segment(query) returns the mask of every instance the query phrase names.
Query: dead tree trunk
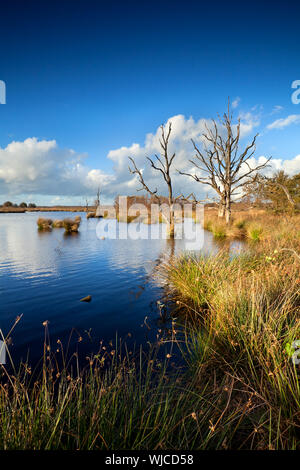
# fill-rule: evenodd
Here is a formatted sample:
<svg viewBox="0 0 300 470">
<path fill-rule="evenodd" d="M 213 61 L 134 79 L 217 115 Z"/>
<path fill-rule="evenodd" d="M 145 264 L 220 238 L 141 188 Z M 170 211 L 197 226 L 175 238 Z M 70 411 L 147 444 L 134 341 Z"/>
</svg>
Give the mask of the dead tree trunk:
<svg viewBox="0 0 300 470">
<path fill-rule="evenodd" d="M 227 191 L 225 198 L 225 220 L 227 225 L 230 224 L 231 218 L 231 200 L 229 191 Z"/>
<path fill-rule="evenodd" d="M 169 236 L 170 238 L 174 238 L 175 234 L 174 215 L 173 198 L 173 194 L 172 185 L 169 177 L 168 180 L 168 191 L 169 195 L 168 199 L 170 211 L 169 209 L 169 226 L 168 228 L 169 232 Z"/>
<path fill-rule="evenodd" d="M 170 157 L 168 148 L 172 127 L 171 123 L 169 123 L 168 131 L 165 134 L 165 128 L 161 125 L 161 136 L 160 143 L 162 151 L 160 156 L 155 155 L 157 162 L 154 162 L 151 158 L 147 157 L 153 169 L 161 173 L 168 189 L 168 194 L 169 216 L 167 221 L 168 223 L 168 234 L 170 238 L 174 238 L 175 233 L 174 218 L 174 205 L 181 197 L 181 196 L 174 198 L 173 192 L 172 181 L 170 170 L 176 154 L 174 152 Z M 129 157 L 132 164 L 133 168 L 129 168 L 130 173 L 137 175 L 139 181 L 141 185 L 141 190 L 145 190 L 150 195 L 155 197 L 159 204 L 161 204 L 161 197 L 157 195 L 157 189 L 151 190 L 145 182 L 143 175 L 141 170 L 137 168 L 136 164 L 133 158 Z"/>
<path fill-rule="evenodd" d="M 219 218 L 223 218 L 225 215 L 225 208 L 226 202 L 225 204 L 225 199 L 224 195 L 222 195 L 219 202 L 218 215 Z"/>
<path fill-rule="evenodd" d="M 229 224 L 231 219 L 231 206 L 233 199 L 238 195 L 237 191 L 241 190 L 259 170 L 267 166 L 270 159 L 259 165 L 250 167 L 249 160 L 254 154 L 257 135 L 253 138 L 251 143 L 239 154 L 240 133 L 240 119 L 236 127 L 232 122 L 232 116 L 230 110 L 230 103 L 228 103 L 228 111 L 220 120 L 219 127 L 214 119 L 210 127 L 206 126 L 207 132 L 202 135 L 204 151 L 200 151 L 193 140 L 192 141 L 194 148 L 196 152 L 194 160 L 190 160 L 194 167 L 190 173 L 180 171 L 179 173 L 191 177 L 196 181 L 210 186 L 216 191 L 220 199 L 219 206 L 219 217 L 225 217 L 226 223 Z M 195 174 L 195 168 L 200 170 L 200 175 Z"/>
</svg>

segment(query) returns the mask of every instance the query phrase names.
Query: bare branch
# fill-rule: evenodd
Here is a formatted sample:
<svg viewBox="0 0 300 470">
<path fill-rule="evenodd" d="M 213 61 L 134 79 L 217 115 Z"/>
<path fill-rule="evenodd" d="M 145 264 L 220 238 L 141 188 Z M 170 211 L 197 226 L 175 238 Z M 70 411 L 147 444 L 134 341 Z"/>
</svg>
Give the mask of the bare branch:
<svg viewBox="0 0 300 470">
<path fill-rule="evenodd" d="M 263 163 L 252 168 L 249 164 L 249 159 L 254 155 L 256 148 L 256 141 L 258 134 L 254 136 L 251 142 L 247 145 L 243 151 L 239 154 L 240 135 L 240 119 L 235 127 L 232 123 L 232 114 L 230 110 L 230 102 L 228 102 L 228 111 L 219 120 L 222 127 L 222 132 L 214 119 L 211 126 L 205 125 L 206 130 L 202 135 L 204 141 L 202 153 L 193 140 L 191 141 L 196 152 L 194 160 L 189 161 L 201 172 L 207 173 L 203 176 L 195 173 L 180 171 L 179 173 L 187 176 L 193 179 L 197 182 L 211 186 L 216 191 L 220 198 L 220 204 L 226 208 L 226 222 L 229 223 L 230 219 L 230 209 L 232 201 L 232 197 L 236 192 L 237 189 L 244 186 L 251 181 L 260 170 L 268 166 L 270 158 Z M 244 163 L 248 170 L 241 175 Z"/>
<path fill-rule="evenodd" d="M 173 193 L 172 180 L 170 172 L 170 169 L 175 158 L 176 154 L 174 152 L 170 157 L 169 154 L 168 147 L 172 129 L 172 123 L 170 122 L 167 130 L 162 124 L 161 129 L 161 134 L 160 145 L 162 150 L 160 156 L 155 154 L 156 162 L 150 157 L 146 157 L 150 164 L 152 169 L 153 169 L 161 174 L 168 188 L 168 198 L 170 209 L 170 236 L 174 237 L 174 219 L 173 204 L 181 199 L 181 196 L 174 198 Z M 133 158 L 128 157 L 132 164 L 133 168 L 129 167 L 130 173 L 136 175 L 141 185 L 140 190 L 144 190 L 152 196 L 154 196 L 160 202 L 161 198 L 157 194 L 157 188 L 153 192 L 146 183 L 143 176 L 142 171 L 138 169 Z"/>
<path fill-rule="evenodd" d="M 154 190 L 156 191 L 151 191 L 149 187 L 146 184 L 143 177 L 141 170 L 138 169 L 134 160 L 132 157 L 128 157 L 131 162 L 132 162 L 133 168 L 133 170 L 129 165 L 129 172 L 132 174 L 137 175 L 139 181 L 142 186 L 138 191 L 145 189 L 143 190 L 145 190 L 151 195 L 155 197 L 159 200 L 159 198 L 157 195 L 157 189 Z"/>
</svg>

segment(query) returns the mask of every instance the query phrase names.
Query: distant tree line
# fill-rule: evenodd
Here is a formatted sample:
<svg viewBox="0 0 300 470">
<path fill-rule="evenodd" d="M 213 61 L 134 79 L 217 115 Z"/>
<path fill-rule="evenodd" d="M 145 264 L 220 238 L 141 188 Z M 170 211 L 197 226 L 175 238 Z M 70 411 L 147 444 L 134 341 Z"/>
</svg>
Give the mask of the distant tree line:
<svg viewBox="0 0 300 470">
<path fill-rule="evenodd" d="M 11 207 L 30 208 L 36 208 L 36 204 L 32 203 L 21 202 L 19 205 L 10 201 L 7 201 L 2 204 L 2 207 Z"/>
</svg>

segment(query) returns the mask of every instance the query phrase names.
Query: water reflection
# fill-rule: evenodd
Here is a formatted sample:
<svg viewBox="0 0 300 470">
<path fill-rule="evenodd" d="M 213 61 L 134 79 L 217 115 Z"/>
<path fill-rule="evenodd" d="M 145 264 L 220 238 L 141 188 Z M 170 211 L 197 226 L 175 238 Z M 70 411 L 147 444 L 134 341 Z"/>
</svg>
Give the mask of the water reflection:
<svg viewBox="0 0 300 470">
<path fill-rule="evenodd" d="M 68 340 L 72 328 L 84 336 L 86 331 L 90 331 L 90 337 L 94 339 L 98 346 L 100 339 L 111 340 L 117 335 L 125 338 L 130 331 L 132 340 L 138 344 L 155 337 L 156 333 L 154 326 L 163 323 L 163 312 L 158 310 L 157 301 L 162 298 L 163 288 L 161 281 L 153 274 L 161 263 L 170 261 L 174 255 L 184 252 L 187 248 L 187 240 L 150 239 L 122 240 L 99 239 L 95 234 L 98 222 L 95 218 L 87 220 L 83 214 L 79 233 L 64 236 L 64 229 L 55 229 L 51 232 L 38 232 L 36 222 L 39 216 L 54 217 L 48 213 L 25 213 L 23 214 L 0 214 L 0 327 L 5 333 L 9 330 L 17 315 L 23 314 L 22 320 L 13 334 L 13 352 L 16 357 L 25 357 L 29 349 L 31 357 L 39 358 L 42 349 L 43 333 L 42 321 L 49 320 L 50 333 L 56 338 Z M 219 250 L 221 244 L 216 243 L 210 233 L 204 232 L 204 241 L 195 252 L 206 254 L 215 253 Z M 136 229 L 145 234 L 154 228 L 141 223 Z M 232 252 L 240 250 L 242 245 L 238 242 L 234 242 L 228 245 Z M 87 295 L 92 295 L 92 300 L 89 304 L 78 301 Z M 166 230 L 166 224 L 157 224 L 155 230 Z M 69 213 L 58 213 L 55 218 L 69 217 Z M 88 353 L 91 346 L 90 339 L 87 345 L 82 346 Z M 124 224 L 120 223 L 118 229 L 125 230 Z"/>
</svg>

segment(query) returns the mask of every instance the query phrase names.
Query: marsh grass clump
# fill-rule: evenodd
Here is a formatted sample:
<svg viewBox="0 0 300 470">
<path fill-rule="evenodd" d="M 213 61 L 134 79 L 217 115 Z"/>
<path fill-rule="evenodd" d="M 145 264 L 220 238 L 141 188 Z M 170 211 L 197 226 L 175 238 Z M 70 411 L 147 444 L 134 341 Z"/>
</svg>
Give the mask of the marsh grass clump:
<svg viewBox="0 0 300 470">
<path fill-rule="evenodd" d="M 261 241 L 264 239 L 269 239 L 272 234 L 275 223 L 277 228 L 276 232 L 277 236 L 283 238 L 287 235 L 290 239 L 290 235 L 286 234 L 286 230 L 284 228 L 284 221 L 267 213 L 264 211 L 235 212 L 230 224 L 226 224 L 217 214 L 210 211 L 210 213 L 205 216 L 203 226 L 205 230 L 212 232 L 216 239 L 241 239 L 246 238 L 253 241 Z M 294 220 L 300 220 L 295 217 Z"/>
<path fill-rule="evenodd" d="M 228 235 L 228 226 L 226 226 L 225 222 L 224 222 L 217 217 L 215 216 L 210 216 L 209 218 L 205 217 L 204 219 L 203 228 L 206 230 L 211 232 L 215 238 L 221 240 L 221 239 L 225 239 Z"/>
<path fill-rule="evenodd" d="M 59 219 L 55 220 L 53 222 L 53 228 L 63 228 L 63 220 Z"/>
<path fill-rule="evenodd" d="M 205 216 L 203 226 L 204 229 L 211 232 L 214 236 L 214 238 L 221 240 L 226 238 L 231 239 L 243 239 L 246 235 L 246 220 L 238 220 L 236 221 L 232 220 L 231 224 L 228 225 L 223 221 L 215 214 L 210 214 L 209 217 Z"/>
<path fill-rule="evenodd" d="M 90 212 L 87 212 L 86 218 L 88 219 L 93 218 L 95 218 L 96 212 L 92 212 L 94 211 Z"/>
<path fill-rule="evenodd" d="M 52 230 L 52 226 L 53 222 L 52 219 L 50 219 L 39 217 L 37 221 L 38 229 L 38 230 L 43 231 L 50 231 Z"/>
<path fill-rule="evenodd" d="M 226 237 L 230 239 L 244 239 L 246 235 L 246 232 L 244 228 L 243 227 L 241 228 L 234 225 L 230 225 L 226 230 Z"/>
<path fill-rule="evenodd" d="M 213 222 L 211 219 L 207 219 L 206 216 L 204 219 L 203 228 L 208 231 L 212 232 L 212 228 Z"/>
<path fill-rule="evenodd" d="M 81 218 L 80 220 L 76 219 L 67 218 L 63 220 L 63 226 L 65 230 L 65 233 L 73 233 L 78 232 L 78 231 L 80 224 Z"/>
<path fill-rule="evenodd" d="M 217 223 L 213 223 L 211 227 L 211 230 L 213 234 L 216 239 L 225 239 L 227 236 L 228 235 L 227 228 L 224 223 L 218 222 Z"/>
<path fill-rule="evenodd" d="M 238 219 L 234 221 L 233 222 L 233 226 L 239 229 L 245 229 L 247 222 L 245 219 Z"/>
<path fill-rule="evenodd" d="M 252 240 L 253 241 L 258 241 L 262 240 L 263 234 L 264 231 L 262 226 L 255 223 L 252 223 L 247 226 L 246 232 L 248 239 Z"/>
<path fill-rule="evenodd" d="M 132 222 L 138 217 L 139 217 L 140 214 L 138 212 L 138 214 L 130 216 L 131 215 L 128 215 L 124 217 L 125 216 L 119 216 L 121 215 L 117 214 L 117 221 L 120 222 L 124 222 L 128 224 Z"/>
</svg>

